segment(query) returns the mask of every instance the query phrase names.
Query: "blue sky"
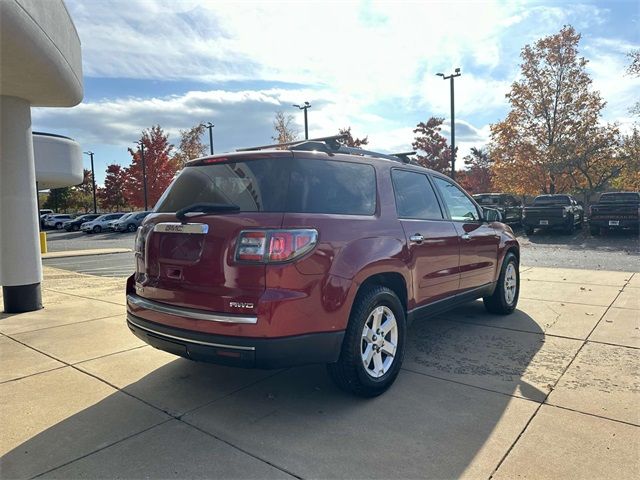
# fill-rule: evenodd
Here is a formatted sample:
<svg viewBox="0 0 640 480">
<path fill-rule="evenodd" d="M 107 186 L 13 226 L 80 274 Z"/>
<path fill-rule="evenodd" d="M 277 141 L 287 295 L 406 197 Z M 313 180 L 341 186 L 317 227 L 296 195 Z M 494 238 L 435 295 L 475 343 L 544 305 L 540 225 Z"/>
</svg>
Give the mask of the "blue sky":
<svg viewBox="0 0 640 480">
<path fill-rule="evenodd" d="M 629 50 L 640 48 L 640 3 L 634 0 L 602 1 L 451 1 L 379 2 L 367 1 L 277 2 L 165 0 L 87 1 L 66 0 L 82 42 L 85 96 L 81 104 L 71 109 L 33 108 L 33 129 L 71 136 L 95 153 L 97 183 L 102 183 L 107 163 L 129 164 L 128 147 L 133 145 L 143 129 L 159 123 L 178 144 L 178 131 L 206 121 L 214 122 L 215 152 L 271 142 L 273 115 L 279 110 L 292 114 L 302 135 L 304 118 L 291 104 L 309 101 L 310 136 L 330 135 L 349 125 L 356 136 L 369 135 L 371 147 L 386 151 L 409 150 L 415 125 L 433 115 L 449 118 L 449 87 L 434 73 L 461 67 L 463 75 L 456 80 L 456 137 L 462 156 L 472 147 L 487 143 L 490 124 L 502 119 L 509 108 L 504 96 L 519 73 L 520 48 L 571 23 L 582 35 L 580 51 L 587 58 L 594 83 L 607 102 L 602 121 L 617 122 L 627 132 L 635 120 L 626 111 L 640 96 L 640 80 L 624 75 Z"/>
</svg>

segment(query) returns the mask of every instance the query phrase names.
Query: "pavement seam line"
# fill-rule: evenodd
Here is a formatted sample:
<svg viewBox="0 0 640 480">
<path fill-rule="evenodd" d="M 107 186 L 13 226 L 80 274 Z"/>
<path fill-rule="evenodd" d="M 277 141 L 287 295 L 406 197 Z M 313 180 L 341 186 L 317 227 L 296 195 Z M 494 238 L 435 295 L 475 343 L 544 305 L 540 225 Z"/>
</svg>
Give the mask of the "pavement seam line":
<svg viewBox="0 0 640 480">
<path fill-rule="evenodd" d="M 539 404 L 541 403 L 540 401 L 531 399 L 526 397 L 516 395 L 503 392 L 502 391 L 494 390 L 476 385 L 466 383 L 448 378 L 441 377 L 423 372 L 411 369 L 403 366 L 401 370 L 439 380 L 456 384 L 462 386 L 478 389 L 483 391 L 521 400 L 527 401 Z"/>
<path fill-rule="evenodd" d="M 62 366 L 53 367 L 53 368 L 37 372 L 32 373 L 28 375 L 25 375 L 20 377 L 2 381 L 1 380 L 0 385 L 3 385 L 12 382 L 22 380 L 38 375 L 45 373 L 48 373 L 57 370 L 62 369 L 67 367 L 67 365 L 60 365 Z"/>
<path fill-rule="evenodd" d="M 597 322 L 575 353 L 573 357 L 556 380 L 547 394 L 546 394 L 544 399 L 536 409 L 531 417 L 515 440 L 501 459 L 489 477 L 489 480 L 491 480 L 495 474 L 513 450 L 526 431 L 528 427 L 541 409 L 543 405 L 547 405 L 547 401 L 552 392 L 553 392 L 563 377 L 575 361 L 587 343 L 589 338 L 598 326 L 609 310 L 624 290 L 624 289 L 631 279 L 629 279 L 625 285 L 620 289 L 618 293 L 606 309 Z M 615 419 L 606 419 L 616 421 Z"/>
<path fill-rule="evenodd" d="M 116 314 L 114 315 L 110 315 L 103 317 L 75 322 L 66 323 L 58 325 L 54 325 L 46 327 L 38 328 L 31 330 L 24 331 L 18 332 L 14 332 L 8 335 L 19 335 L 27 333 L 38 332 L 45 330 L 72 325 L 86 324 L 87 323 L 99 320 L 102 320 L 121 316 L 121 314 Z"/>
<path fill-rule="evenodd" d="M 595 414 L 589 412 L 585 412 L 572 408 L 550 403 L 545 403 L 544 405 L 551 407 L 573 412 L 584 415 L 597 418 L 604 420 L 618 423 L 635 427 L 640 427 L 640 424 L 638 424 L 622 420 L 606 417 L 601 415 Z"/>
<path fill-rule="evenodd" d="M 464 320 L 457 320 L 434 317 L 433 320 L 444 321 L 448 322 L 465 324 L 497 329 L 500 329 L 514 332 L 538 335 L 543 335 L 545 338 L 550 337 L 571 340 L 582 342 L 587 340 L 581 338 L 555 334 L 551 334 L 546 332 L 534 332 L 526 330 L 511 328 L 503 326 L 491 325 Z M 633 349 L 640 349 L 640 347 L 637 347 L 629 345 L 624 345 L 607 342 L 596 340 L 589 340 L 590 343 L 594 343 Z"/>
<path fill-rule="evenodd" d="M 165 424 L 172 421 L 172 418 L 168 418 L 156 424 L 151 426 L 108 444 L 93 451 L 80 456 L 74 459 L 68 461 L 62 464 L 40 473 L 34 476 L 30 477 L 32 479 L 39 478 L 47 474 L 90 456 L 101 451 L 111 447 L 119 443 L 127 440 L 144 433 L 150 430 Z"/>
<path fill-rule="evenodd" d="M 603 284 L 599 283 L 582 282 L 564 281 L 548 280 L 544 280 L 528 278 L 523 278 L 527 282 L 533 282 L 554 283 L 570 285 L 580 285 L 584 286 L 586 285 L 590 286 L 607 287 L 614 287 L 623 288 L 626 284 L 629 279 L 625 279 L 622 285 Z M 616 273 L 622 273 L 621 271 Z"/>
<path fill-rule="evenodd" d="M 55 293 L 63 293 L 67 295 L 79 298 L 81 298 L 89 300 L 102 302 L 121 306 L 126 307 L 126 304 L 119 303 L 106 300 L 98 299 L 94 297 L 88 297 L 81 295 L 64 292 L 62 292 L 58 290 L 45 287 L 44 288 L 44 289 Z M 96 276 L 91 276 L 94 277 L 98 277 Z M 97 278 L 101 278 L 103 277 L 99 277 Z"/>
</svg>

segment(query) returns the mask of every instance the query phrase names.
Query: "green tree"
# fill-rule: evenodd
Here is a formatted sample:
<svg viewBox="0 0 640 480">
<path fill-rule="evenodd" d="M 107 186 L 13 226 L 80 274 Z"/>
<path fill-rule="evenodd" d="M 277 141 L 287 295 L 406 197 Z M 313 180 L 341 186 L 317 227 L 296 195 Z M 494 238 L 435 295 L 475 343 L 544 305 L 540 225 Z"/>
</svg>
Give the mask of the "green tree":
<svg viewBox="0 0 640 480">
<path fill-rule="evenodd" d="M 50 189 L 49 195 L 43 206 L 43 208 L 51 209 L 55 212 L 62 213 L 67 213 L 69 210 L 71 202 L 70 202 L 72 194 L 72 187 L 63 187 L 61 188 Z"/>
</svg>

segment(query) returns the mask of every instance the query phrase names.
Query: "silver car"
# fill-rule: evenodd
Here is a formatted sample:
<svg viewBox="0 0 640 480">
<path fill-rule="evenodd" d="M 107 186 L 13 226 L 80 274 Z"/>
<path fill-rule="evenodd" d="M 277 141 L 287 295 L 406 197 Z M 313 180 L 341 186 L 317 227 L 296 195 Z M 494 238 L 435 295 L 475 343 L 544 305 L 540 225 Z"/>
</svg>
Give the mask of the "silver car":
<svg viewBox="0 0 640 480">
<path fill-rule="evenodd" d="M 144 211 L 142 212 L 132 212 L 131 214 L 123 216 L 118 220 L 113 223 L 113 230 L 119 232 L 135 232 L 142 222 L 146 216 L 153 212 L 149 211 Z"/>
</svg>

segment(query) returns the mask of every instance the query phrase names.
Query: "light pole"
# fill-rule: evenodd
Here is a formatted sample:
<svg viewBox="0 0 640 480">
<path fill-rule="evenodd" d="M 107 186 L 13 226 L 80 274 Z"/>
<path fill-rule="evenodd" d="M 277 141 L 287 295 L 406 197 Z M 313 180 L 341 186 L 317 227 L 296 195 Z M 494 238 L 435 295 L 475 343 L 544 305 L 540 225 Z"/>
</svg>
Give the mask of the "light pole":
<svg viewBox="0 0 640 480">
<path fill-rule="evenodd" d="M 454 97 L 454 81 L 455 77 L 459 77 L 461 75 L 460 68 L 455 68 L 455 73 L 450 75 L 446 76 L 442 73 L 437 73 L 436 75 L 441 77 L 445 80 L 450 79 L 450 90 L 451 112 L 451 178 L 455 180 L 455 159 L 456 155 L 455 142 L 455 120 Z"/>
<path fill-rule="evenodd" d="M 201 124 L 204 126 L 209 130 L 210 150 L 210 154 L 212 155 L 214 154 L 213 139 L 213 135 L 212 131 L 215 126 L 213 123 L 209 122 L 205 123 L 207 124 Z"/>
<path fill-rule="evenodd" d="M 95 178 L 94 163 L 94 152 L 90 151 L 85 151 L 87 152 L 82 152 L 85 154 L 89 156 L 90 156 L 91 164 L 92 181 L 93 203 L 94 214 L 97 214 L 96 190 Z"/>
<path fill-rule="evenodd" d="M 141 156 L 143 176 L 143 181 L 144 203 L 144 210 L 146 211 L 148 210 L 147 193 L 146 167 L 144 155 L 144 143 L 142 139 L 136 143 L 141 148 Z"/>
<path fill-rule="evenodd" d="M 305 101 L 303 105 L 294 104 L 293 107 L 296 107 L 302 110 L 304 110 L 304 114 L 305 134 L 305 139 L 308 139 L 308 120 L 307 111 L 311 106 L 310 102 Z"/>
</svg>

